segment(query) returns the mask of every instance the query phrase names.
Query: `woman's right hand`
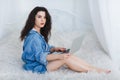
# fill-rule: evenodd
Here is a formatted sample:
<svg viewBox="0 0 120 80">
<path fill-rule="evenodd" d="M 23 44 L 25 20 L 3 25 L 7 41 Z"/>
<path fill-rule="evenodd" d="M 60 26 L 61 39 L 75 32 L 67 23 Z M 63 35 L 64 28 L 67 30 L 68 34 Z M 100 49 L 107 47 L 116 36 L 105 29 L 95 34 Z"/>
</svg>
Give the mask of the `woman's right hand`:
<svg viewBox="0 0 120 80">
<path fill-rule="evenodd" d="M 70 57 L 70 53 L 66 53 L 62 54 L 58 54 L 61 56 L 58 58 L 62 59 L 66 59 Z"/>
</svg>

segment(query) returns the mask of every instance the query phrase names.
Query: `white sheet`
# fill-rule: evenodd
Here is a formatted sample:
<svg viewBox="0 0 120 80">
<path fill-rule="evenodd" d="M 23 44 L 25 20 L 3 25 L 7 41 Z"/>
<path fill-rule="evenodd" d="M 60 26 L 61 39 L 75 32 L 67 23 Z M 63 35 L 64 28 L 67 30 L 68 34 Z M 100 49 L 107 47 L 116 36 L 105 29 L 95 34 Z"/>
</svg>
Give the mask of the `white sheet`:
<svg viewBox="0 0 120 80">
<path fill-rule="evenodd" d="M 15 30 L 12 34 L 7 37 L 6 37 L 0 41 L 0 77 L 1 80 L 120 80 L 119 76 L 120 76 L 119 70 L 118 72 L 116 68 L 113 64 L 112 61 L 105 53 L 102 49 L 94 33 L 89 31 L 84 37 L 83 41 L 79 50 L 74 53 L 74 55 L 78 56 L 78 57 L 83 59 L 87 61 L 89 63 L 93 65 L 98 67 L 111 69 L 113 71 L 109 74 L 105 74 L 103 73 L 99 74 L 95 72 L 82 73 L 78 73 L 70 70 L 63 67 L 62 67 L 57 71 L 44 74 L 38 74 L 30 72 L 28 72 L 22 69 L 22 65 L 23 63 L 21 59 L 22 48 L 22 44 L 18 39 L 20 30 Z M 78 37 L 82 36 L 82 34 L 80 35 L 79 36 L 77 32 L 68 33 L 64 34 L 66 33 L 60 34 L 59 32 L 53 31 L 50 43 L 54 45 L 59 46 L 70 47 L 72 43 L 73 40 Z"/>
</svg>

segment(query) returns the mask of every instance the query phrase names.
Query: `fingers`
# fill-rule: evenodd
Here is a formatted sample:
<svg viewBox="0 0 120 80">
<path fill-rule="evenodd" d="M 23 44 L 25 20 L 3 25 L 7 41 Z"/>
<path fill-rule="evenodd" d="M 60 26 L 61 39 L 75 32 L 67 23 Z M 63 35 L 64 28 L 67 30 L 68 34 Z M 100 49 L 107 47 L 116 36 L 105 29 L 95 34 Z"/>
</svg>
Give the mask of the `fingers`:
<svg viewBox="0 0 120 80">
<path fill-rule="evenodd" d="M 65 52 L 66 48 L 59 48 L 59 50 L 63 52 L 64 50 Z"/>
<path fill-rule="evenodd" d="M 63 52 L 67 49 L 65 48 L 63 48 L 57 47 L 56 50 L 58 52 Z"/>
<path fill-rule="evenodd" d="M 61 48 L 61 52 L 66 53 L 66 48 Z"/>
<path fill-rule="evenodd" d="M 64 59 L 66 59 L 70 57 L 70 54 L 66 53 L 64 55 Z"/>
</svg>

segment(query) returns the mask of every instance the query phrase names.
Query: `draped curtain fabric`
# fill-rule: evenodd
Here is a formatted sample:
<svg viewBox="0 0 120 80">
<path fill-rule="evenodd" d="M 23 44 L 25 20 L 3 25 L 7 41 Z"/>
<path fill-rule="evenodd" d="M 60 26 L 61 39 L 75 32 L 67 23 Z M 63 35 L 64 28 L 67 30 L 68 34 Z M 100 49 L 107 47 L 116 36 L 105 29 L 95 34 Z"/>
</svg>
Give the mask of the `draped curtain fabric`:
<svg viewBox="0 0 120 80">
<path fill-rule="evenodd" d="M 118 0 L 89 0 L 90 11 L 91 13 L 92 20 L 94 27 L 95 30 L 98 38 L 105 51 L 108 53 L 116 65 L 120 66 L 119 62 L 120 60 L 120 35 L 119 37 L 120 31 L 120 22 L 119 24 L 120 18 L 120 9 L 117 9 L 120 7 L 119 3 L 120 5 L 120 1 Z"/>
<path fill-rule="evenodd" d="M 21 30 L 23 27 L 25 23 L 28 16 L 28 15 L 33 8 L 37 6 L 43 6 L 47 8 L 50 13 L 52 17 L 52 32 L 57 33 L 63 35 L 63 36 L 68 34 L 67 40 L 69 40 L 69 41 L 65 41 L 69 44 L 71 44 L 68 42 L 78 38 L 76 37 L 80 37 L 80 38 L 79 42 L 81 43 L 82 37 L 79 36 L 85 35 L 84 34 L 92 29 L 91 19 L 89 11 L 88 0 L 54 0 L 50 1 L 48 0 L 39 0 L 33 1 L 35 0 L 22 0 L 18 1 L 14 0 L 7 0 L 5 1 L 1 1 L 0 6 L 0 39 L 4 38 L 5 37 L 10 36 L 8 35 L 13 33 L 12 32 L 16 31 L 16 28 Z M 68 45 L 64 47 L 70 47 Z M 64 46 L 63 44 L 62 46 Z M 79 44 L 78 46 L 80 46 Z"/>
</svg>

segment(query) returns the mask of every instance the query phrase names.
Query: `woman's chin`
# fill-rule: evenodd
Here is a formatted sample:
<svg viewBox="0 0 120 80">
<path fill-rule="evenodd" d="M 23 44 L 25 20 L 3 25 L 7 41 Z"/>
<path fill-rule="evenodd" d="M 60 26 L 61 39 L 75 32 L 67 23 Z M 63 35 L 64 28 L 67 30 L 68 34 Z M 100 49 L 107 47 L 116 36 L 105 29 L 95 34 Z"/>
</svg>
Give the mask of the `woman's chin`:
<svg viewBox="0 0 120 80">
<path fill-rule="evenodd" d="M 45 26 L 40 26 L 40 28 L 43 28 Z"/>
</svg>

